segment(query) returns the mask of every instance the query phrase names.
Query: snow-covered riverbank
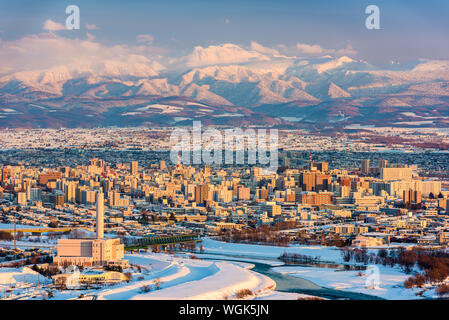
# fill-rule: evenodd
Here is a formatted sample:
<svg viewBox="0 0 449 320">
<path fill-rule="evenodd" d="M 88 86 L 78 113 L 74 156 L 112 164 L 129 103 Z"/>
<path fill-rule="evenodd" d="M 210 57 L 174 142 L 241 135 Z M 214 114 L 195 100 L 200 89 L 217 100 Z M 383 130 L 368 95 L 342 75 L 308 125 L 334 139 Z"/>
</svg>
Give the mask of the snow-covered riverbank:
<svg viewBox="0 0 449 320">
<path fill-rule="evenodd" d="M 125 256 L 131 263 L 138 265 L 143 269 L 141 273 L 132 275 L 134 279 L 138 277 L 139 281 L 134 281 L 101 291 L 97 295 L 98 299 L 111 299 L 115 300 L 134 299 L 140 300 L 145 299 L 188 299 L 192 300 L 199 299 L 236 299 L 236 293 L 241 290 L 250 290 L 253 294 L 245 298 L 252 299 L 295 299 L 306 296 L 299 294 L 286 294 L 274 291 L 276 282 L 265 276 L 250 270 L 252 264 L 246 264 L 239 262 L 231 262 L 223 261 L 217 262 L 183 258 L 165 254 L 134 254 Z M 154 287 L 148 292 L 141 291 L 146 284 Z M 157 278 L 161 282 L 158 290 L 154 286 L 154 282 Z"/>
<path fill-rule="evenodd" d="M 379 286 L 371 286 L 372 281 L 366 281 L 370 274 L 368 271 L 341 270 L 332 268 L 324 268 L 313 266 L 289 266 L 277 267 L 280 261 L 276 259 L 285 252 L 306 255 L 310 257 L 318 258 L 323 262 L 339 264 L 357 264 L 353 262 L 345 262 L 339 249 L 334 247 L 314 246 L 304 246 L 296 245 L 288 247 L 282 247 L 259 245 L 232 243 L 227 243 L 206 238 L 202 242 L 205 255 L 220 257 L 227 255 L 234 257 L 244 257 L 245 261 L 251 261 L 251 259 L 256 259 L 261 262 L 265 259 L 272 267 L 273 271 L 298 277 L 308 280 L 322 287 L 346 291 L 361 293 L 388 299 L 402 300 L 407 299 L 436 298 L 434 288 L 425 292 L 422 297 L 415 295 L 423 289 L 408 289 L 404 288 L 403 283 L 410 275 L 405 274 L 401 268 L 378 265 L 374 266 L 378 272 Z"/>
</svg>

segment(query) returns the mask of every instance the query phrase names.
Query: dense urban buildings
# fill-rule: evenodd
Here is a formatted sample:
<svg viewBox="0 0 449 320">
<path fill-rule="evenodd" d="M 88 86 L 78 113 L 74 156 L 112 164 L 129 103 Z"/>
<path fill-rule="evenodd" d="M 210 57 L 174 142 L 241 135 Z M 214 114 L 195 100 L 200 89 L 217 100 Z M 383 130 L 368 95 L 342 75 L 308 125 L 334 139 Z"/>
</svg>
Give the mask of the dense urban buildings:
<svg viewBox="0 0 449 320">
<path fill-rule="evenodd" d="M 95 240 L 77 239 L 60 240 L 56 262 L 68 261 L 69 257 L 79 256 L 93 264 L 119 259 L 123 256 L 119 242 L 103 239 L 103 232 L 112 233 L 126 241 L 128 236 L 141 236 L 155 234 L 199 233 L 203 235 L 211 235 L 227 228 L 248 228 L 281 222 L 293 221 L 306 230 L 309 237 L 322 232 L 322 226 L 344 223 L 352 226 L 351 232 L 340 232 L 338 228 L 323 229 L 325 233 L 343 235 L 350 240 L 360 233 L 382 233 L 403 241 L 415 242 L 430 238 L 437 242 L 440 234 L 445 232 L 448 196 L 447 179 L 434 177 L 414 164 L 396 163 L 380 158 L 373 168 L 371 161 L 360 159 L 359 167 L 342 169 L 323 161 L 308 160 L 297 166 L 296 152 L 288 152 L 281 156 L 282 161 L 288 160 L 291 165 L 280 167 L 276 173 L 263 173 L 258 166 L 236 167 L 171 165 L 162 160 L 152 164 L 141 164 L 135 160 L 124 163 L 111 163 L 97 158 L 91 159 L 84 165 L 45 168 L 26 165 L 3 165 L 2 194 L 3 223 L 11 223 L 15 216 L 23 224 L 77 228 L 84 227 L 97 230 Z M 106 247 L 102 251 L 108 258 L 94 257 L 94 248 L 101 243 Z M 76 246 L 75 254 L 70 254 L 67 248 Z"/>
<path fill-rule="evenodd" d="M 0 263 L 7 265 L 23 263 L 25 273 L 30 268 L 50 279 L 44 288 L 65 297 L 74 290 L 85 292 L 94 286 L 98 292 L 115 292 L 113 286 L 134 288 L 142 282 L 141 293 L 150 290 L 143 285 L 148 278 L 155 287 L 158 282 L 156 275 L 166 269 L 156 269 L 154 274 L 147 270 L 162 264 L 169 268 L 182 268 L 170 259 L 182 259 L 182 263 L 196 270 L 197 266 L 176 255 L 199 258 L 203 251 L 223 254 L 223 246 L 232 245 L 231 252 L 244 245 L 262 248 L 261 256 L 276 249 L 276 259 L 283 261 L 317 263 L 333 251 L 333 261 L 352 269 L 353 258 L 382 265 L 383 249 L 388 250 L 388 256 L 416 248 L 439 252 L 449 245 L 449 162 L 445 151 L 419 148 L 412 150 L 398 146 L 379 151 L 379 144 L 362 144 L 355 140 L 304 135 L 294 140 L 291 132 L 285 131 L 279 143 L 277 169 L 273 171 L 259 164 L 184 164 L 180 159 L 174 164 L 170 157 L 170 144 L 163 139 L 152 142 L 161 144 L 162 150 L 146 150 L 125 144 L 113 149 L 86 144 L 80 149 L 78 139 L 69 140 L 61 150 L 57 144 L 48 143 L 46 148 L 0 150 L 0 225 L 8 226 L 0 234 L 6 240 Z M 122 139 L 137 134 L 147 135 L 147 130 L 121 129 Z M 432 284 L 424 296 L 429 297 L 443 284 Z M 19 289 L 8 289 L 17 296 L 30 297 L 29 293 Z M 406 290 L 403 279 L 390 288 Z M 298 250 L 299 255 L 284 255 L 284 250 Z M 22 249 L 43 246 L 43 250 L 27 252 Z M 234 276 L 238 270 L 233 270 L 227 281 L 239 278 Z M 152 261 L 150 265 L 140 265 L 146 258 Z M 88 132 L 83 132 L 84 143 L 88 141 Z M 309 276 L 315 277 L 323 271 L 317 270 Z M 366 252 L 377 252 L 376 259 Z M 336 149 L 329 150 L 327 146 L 341 146 Z M 67 129 L 67 134 L 80 134 Z M 248 254 L 245 248 L 239 255 Z M 101 136 L 101 131 L 91 133 Z M 137 289 L 129 289 L 129 294 Z M 375 290 L 371 294 L 381 294 Z"/>
</svg>

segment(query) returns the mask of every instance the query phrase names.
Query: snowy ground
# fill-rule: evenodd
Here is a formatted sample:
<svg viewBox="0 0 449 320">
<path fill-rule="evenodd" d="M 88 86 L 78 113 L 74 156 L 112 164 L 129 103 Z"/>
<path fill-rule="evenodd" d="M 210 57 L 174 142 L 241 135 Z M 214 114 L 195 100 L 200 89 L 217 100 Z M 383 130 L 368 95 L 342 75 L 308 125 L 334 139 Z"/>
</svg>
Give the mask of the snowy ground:
<svg viewBox="0 0 449 320">
<path fill-rule="evenodd" d="M 285 252 L 302 254 L 313 257 L 318 257 L 322 262 L 326 262 L 340 264 L 357 264 L 353 262 L 348 263 L 343 261 L 339 248 L 319 246 L 300 246 L 282 247 L 221 242 L 206 238 L 202 243 L 204 250 L 205 256 L 213 258 L 223 258 L 223 255 L 230 255 L 233 257 L 225 257 L 229 260 L 240 256 L 245 261 L 250 261 L 253 259 L 258 262 L 267 263 L 273 266 L 272 270 L 277 272 L 284 273 L 302 278 L 310 281 L 320 286 L 339 290 L 355 292 L 376 296 L 387 299 L 417 299 L 422 298 L 415 294 L 424 289 L 406 289 L 402 286 L 404 282 L 410 275 L 405 274 L 399 267 L 388 267 L 380 265 L 376 265 L 379 271 L 379 285 L 372 287 L 371 272 L 366 271 L 362 271 L 363 275 L 359 276 L 359 271 L 345 271 L 329 268 L 312 267 L 290 266 L 279 267 L 279 260 L 274 260 Z M 423 298 L 435 298 L 435 291 L 431 289 L 423 293 Z M 268 260 L 264 262 L 263 259 Z"/>
<path fill-rule="evenodd" d="M 37 248 L 45 249 L 54 248 L 57 246 L 56 242 L 42 242 L 22 241 L 16 241 L 16 247 L 20 249 Z M 14 248 L 14 242 L 12 241 L 0 241 L 0 247 L 11 249 Z"/>
<path fill-rule="evenodd" d="M 379 278 L 377 283 L 375 277 L 370 272 L 362 271 L 359 277 L 359 271 L 339 271 L 334 269 L 311 267 L 290 266 L 288 267 L 276 267 L 272 269 L 273 271 L 287 274 L 303 278 L 313 282 L 318 285 L 338 290 L 348 291 L 361 293 L 380 297 L 386 299 L 404 300 L 405 299 L 417 299 L 414 291 L 403 288 L 403 283 L 409 276 L 405 274 L 398 269 L 388 267 L 378 266 L 379 270 Z"/>
<path fill-rule="evenodd" d="M 18 240 L 16 242 L 16 247 L 20 249 L 37 248 L 45 249 L 52 248 L 56 248 L 58 239 L 64 239 L 68 238 L 68 235 L 62 235 L 55 237 L 50 236 L 45 233 L 40 235 L 30 235 L 28 234 L 23 236 Z M 76 233 L 84 238 L 91 238 L 95 237 L 95 233 L 82 229 L 78 229 Z M 14 248 L 14 241 L 0 240 L 0 247 L 7 248 Z M 107 234 L 104 236 L 107 238 L 113 237 L 117 237 L 115 235 Z M 29 226 L 25 226 L 28 228 L 33 228 L 35 227 Z"/>
<path fill-rule="evenodd" d="M 4 267 L 0 269 L 0 286 L 10 286 L 22 282 L 36 283 L 38 281 L 44 281 L 45 278 L 34 271 L 27 267 L 19 268 L 8 268 Z"/>
<path fill-rule="evenodd" d="M 192 300 L 199 299 L 236 299 L 236 294 L 239 290 L 246 289 L 250 290 L 253 294 L 243 299 L 278 299 L 282 300 L 303 298 L 307 298 L 311 296 L 294 293 L 284 293 L 275 291 L 275 282 L 267 277 L 251 270 L 254 265 L 250 263 L 233 261 L 208 261 L 188 258 L 187 254 L 174 255 L 149 253 L 125 255 L 125 259 L 129 260 L 131 266 L 123 272 L 132 274 L 132 279 L 128 282 L 124 282 L 98 289 L 70 290 L 51 290 L 53 294 L 52 300 L 67 300 L 78 299 L 83 295 L 82 300 L 141 300 L 154 299 L 175 300 L 186 299 Z M 0 289 L 3 282 L 5 288 L 10 288 L 14 281 L 33 283 L 32 276 L 36 277 L 36 273 L 26 268 L 22 268 L 28 273 L 22 274 L 22 269 L 2 268 L 4 273 L 0 273 Z M 19 294 L 14 297 L 26 299 L 42 299 L 42 295 L 30 294 Z M 51 280 L 41 277 L 41 282 L 46 281 L 51 284 Z M 155 284 L 155 280 L 159 280 L 159 289 Z M 41 293 L 45 292 L 42 288 Z"/>
<path fill-rule="evenodd" d="M 339 249 L 334 247 L 316 246 L 296 246 L 284 247 L 260 245 L 233 243 L 229 243 L 213 240 L 209 238 L 204 238 L 202 242 L 204 249 L 204 253 L 239 256 L 239 257 L 261 259 L 269 260 L 274 263 L 274 262 L 279 263 L 280 262 L 275 260 L 285 252 L 290 253 L 296 253 L 306 255 L 312 257 L 319 257 L 322 262 L 343 263 L 342 256 Z"/>
<path fill-rule="evenodd" d="M 0 223 L 0 230 L 14 230 L 14 224 L 4 223 Z M 16 229 L 26 229 L 37 228 L 41 228 L 43 227 L 28 225 L 24 225 L 16 224 Z"/>
<path fill-rule="evenodd" d="M 135 272 L 133 279 L 141 279 L 101 291 L 97 295 L 97 299 L 110 299 L 115 300 L 134 299 L 138 300 L 155 299 L 188 299 L 192 300 L 199 299 L 234 299 L 237 291 L 244 289 L 250 290 L 255 294 L 247 298 L 270 299 L 296 299 L 305 295 L 297 294 L 284 294 L 273 291 L 275 287 L 274 281 L 267 277 L 250 270 L 252 264 L 237 262 L 217 262 L 183 258 L 162 254 L 137 254 L 125 256 L 133 264 L 137 264 L 143 268 L 141 273 Z M 161 282 L 160 289 L 155 289 L 154 282 L 158 278 Z M 152 286 L 151 292 L 143 292 L 142 288 L 146 285 Z"/>
<path fill-rule="evenodd" d="M 42 287 L 51 283 L 51 280 L 43 276 L 27 267 L 17 268 L 10 268 L 2 267 L 0 270 L 0 298 L 5 299 L 16 299 L 37 297 L 42 291 L 43 293 Z"/>
<path fill-rule="evenodd" d="M 402 284 L 408 276 L 399 269 L 379 265 L 379 288 L 370 288 L 366 286 L 368 275 L 366 270 L 360 276 L 358 271 L 341 271 L 329 268 L 290 266 L 283 266 L 277 258 L 285 252 L 296 253 L 319 258 L 323 262 L 344 264 L 339 248 L 319 246 L 299 246 L 283 247 L 228 243 L 205 238 L 202 243 L 205 252 L 195 254 L 196 256 L 215 260 L 205 260 L 191 259 L 189 254 L 179 253 L 175 255 L 149 253 L 124 256 L 134 266 L 124 271 L 132 273 L 133 280 L 100 289 L 54 291 L 54 299 L 76 299 L 82 292 L 89 299 L 124 300 L 129 299 L 233 299 L 237 290 L 248 289 L 255 293 L 248 299 L 296 299 L 307 296 L 299 294 L 276 292 L 274 280 L 251 270 L 252 264 L 257 262 L 271 265 L 274 271 L 302 278 L 324 287 L 367 294 L 389 299 L 417 299 L 416 293 L 423 289 L 405 289 Z M 33 284 L 33 276 L 27 268 L 16 269 L 0 268 L 0 289 L 5 290 L 13 285 L 27 287 L 26 283 Z M 36 243 L 28 241 L 18 242 L 18 246 L 49 247 L 54 245 L 54 240 L 44 238 L 51 243 Z M 435 297 L 434 289 L 429 289 L 422 295 L 425 297 Z M 156 290 L 155 279 L 161 280 L 160 288 Z M 0 242 L 0 247 L 10 243 Z M 30 298 L 34 295 L 25 295 L 24 298 Z M 219 261 L 221 260 L 241 260 L 239 261 Z M 36 295 L 35 299 L 42 298 Z"/>
<path fill-rule="evenodd" d="M 195 253 L 195 255 L 202 259 L 224 260 L 229 260 L 242 261 L 250 263 L 260 263 L 267 264 L 273 266 L 279 266 L 284 264 L 284 263 L 278 260 L 270 259 L 254 258 L 240 257 L 235 257 L 217 254 L 211 254 L 203 253 L 205 254 L 199 253 Z"/>
</svg>

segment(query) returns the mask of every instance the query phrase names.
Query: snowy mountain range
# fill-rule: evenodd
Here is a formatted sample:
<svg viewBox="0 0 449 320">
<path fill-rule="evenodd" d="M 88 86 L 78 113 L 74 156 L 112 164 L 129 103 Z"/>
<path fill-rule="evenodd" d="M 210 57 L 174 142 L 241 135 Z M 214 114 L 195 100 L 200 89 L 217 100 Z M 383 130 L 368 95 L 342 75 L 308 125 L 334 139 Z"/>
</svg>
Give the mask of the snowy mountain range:
<svg viewBox="0 0 449 320">
<path fill-rule="evenodd" d="M 181 58 L 165 59 L 165 63 L 138 55 L 133 55 L 100 61 L 77 61 L 36 70 L 6 71 L 0 74 L 0 127 L 70 127 L 160 125 L 168 126 L 189 124 L 194 118 L 208 124 L 225 125 L 270 125 L 290 127 L 326 127 L 341 128 L 352 124 L 375 125 L 449 127 L 449 61 L 420 60 L 404 64 L 394 63 L 380 67 L 345 56 L 337 57 L 328 56 L 309 58 L 284 56 L 273 50 L 253 44 L 250 48 L 229 44 L 205 47 L 195 47 L 191 53 Z"/>
</svg>

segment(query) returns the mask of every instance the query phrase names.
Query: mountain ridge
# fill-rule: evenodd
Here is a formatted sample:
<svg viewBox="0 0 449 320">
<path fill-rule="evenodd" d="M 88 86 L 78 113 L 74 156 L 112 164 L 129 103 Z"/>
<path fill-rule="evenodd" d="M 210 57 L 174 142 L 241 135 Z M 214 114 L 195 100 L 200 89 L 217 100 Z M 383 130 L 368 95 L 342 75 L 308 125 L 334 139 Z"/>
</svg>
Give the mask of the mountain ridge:
<svg viewBox="0 0 449 320">
<path fill-rule="evenodd" d="M 196 47 L 192 54 L 174 62 L 176 71 L 149 59 L 130 57 L 117 61 L 110 60 L 85 65 L 55 66 L 46 69 L 14 72 L 0 76 L 0 127 L 78 126 L 131 125 L 181 125 L 196 118 L 217 125 L 231 123 L 241 125 L 252 121 L 257 124 L 303 127 L 312 124 L 342 127 L 354 124 L 365 124 L 403 126 L 426 126 L 449 127 L 449 62 L 440 60 L 422 60 L 401 66 L 397 64 L 383 69 L 346 56 L 338 57 L 299 58 L 278 55 L 273 51 L 246 50 L 236 45 L 228 44 L 222 46 Z M 158 108 L 149 108 L 144 112 L 133 109 L 165 99 L 171 102 L 169 112 L 162 113 Z M 195 104 L 204 106 L 209 112 L 191 106 Z M 179 68 L 182 59 L 185 68 Z"/>
</svg>

